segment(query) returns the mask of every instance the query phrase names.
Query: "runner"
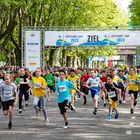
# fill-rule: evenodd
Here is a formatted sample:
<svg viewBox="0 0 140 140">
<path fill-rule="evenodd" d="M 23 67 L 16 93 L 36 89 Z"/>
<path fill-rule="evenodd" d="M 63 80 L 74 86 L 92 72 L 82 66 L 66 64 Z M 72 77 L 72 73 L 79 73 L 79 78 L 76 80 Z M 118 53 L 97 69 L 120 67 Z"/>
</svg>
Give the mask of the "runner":
<svg viewBox="0 0 140 140">
<path fill-rule="evenodd" d="M 51 70 L 47 70 L 46 73 L 45 77 L 44 77 L 47 83 L 48 89 L 49 87 L 48 97 L 48 101 L 50 101 L 50 93 L 54 93 L 55 82 L 55 78 L 50 71 Z"/>
<path fill-rule="evenodd" d="M 122 81 L 120 77 L 119 79 L 119 75 L 118 77 L 117 72 L 115 68 L 112 68 L 111 70 L 111 74 L 113 78 L 113 82 L 117 85 L 119 90 L 120 90 L 119 93 L 117 90 L 118 94 L 119 103 L 122 104 L 121 93 L 121 89 L 119 86 L 119 83 L 122 83 L 122 84 L 125 88 L 124 82 L 123 84 L 123 80 Z"/>
<path fill-rule="evenodd" d="M 112 75 L 107 75 L 107 83 L 105 85 L 105 89 L 108 94 L 109 104 L 109 110 L 108 119 L 112 119 L 112 109 L 116 112 L 115 117 L 115 119 L 118 119 L 119 115 L 119 111 L 117 109 L 118 93 L 119 92 L 121 91 L 119 90 L 117 84 L 113 82 L 113 78 Z"/>
<path fill-rule="evenodd" d="M 2 70 L 0 70 L 0 86 L 4 81 L 3 82 L 4 79 L 4 75 Z M 0 98 L 0 109 L 2 105 L 1 98 L 0 96 Z"/>
<path fill-rule="evenodd" d="M 23 68 L 22 67 L 19 71 L 19 75 L 20 73 L 19 77 L 16 78 L 16 83 L 18 88 L 19 86 L 19 113 L 22 113 L 23 107 L 22 103 L 23 97 L 24 94 L 25 104 L 27 107 L 28 105 L 29 95 L 28 91 L 30 87 L 29 86 L 30 82 L 27 75 L 25 73 L 25 69 Z"/>
<path fill-rule="evenodd" d="M 96 76 L 96 71 L 92 69 L 90 72 L 91 73 L 91 77 L 87 80 L 86 84 L 86 88 L 87 86 L 90 90 L 93 101 L 94 107 L 93 115 L 94 113 L 96 115 L 97 114 L 98 102 L 100 91 L 101 82 L 100 78 Z"/>
<path fill-rule="evenodd" d="M 58 81 L 58 83 L 56 85 L 56 94 L 58 97 L 58 104 L 60 111 L 60 112 L 63 116 L 64 120 L 64 124 L 65 123 L 63 128 L 68 128 L 68 122 L 67 113 L 66 109 L 67 107 L 74 111 L 76 111 L 76 109 L 71 103 L 71 98 L 72 100 L 71 96 L 72 96 L 70 93 L 70 89 L 74 89 L 78 92 L 83 96 L 85 96 L 85 94 L 80 92 L 79 90 L 74 87 L 73 83 L 67 80 L 66 79 L 66 72 L 64 70 L 60 70 L 59 74 L 60 76 L 60 81 Z"/>
<path fill-rule="evenodd" d="M 38 117 L 39 107 L 38 108 L 38 103 L 40 100 L 41 108 L 42 109 L 44 116 L 45 120 L 45 124 L 46 126 L 49 122 L 47 115 L 46 104 L 46 92 L 47 84 L 44 78 L 40 76 L 42 75 L 42 73 L 40 68 L 38 68 L 35 72 L 35 77 L 32 78 L 33 82 L 33 90 L 34 98 L 33 103 L 34 101 L 34 106 L 36 113 L 36 117 Z"/>
<path fill-rule="evenodd" d="M 134 67 L 130 67 L 129 72 L 129 74 L 127 78 L 128 80 L 128 93 L 130 94 L 131 100 L 131 105 L 130 114 L 133 114 L 134 112 L 134 105 L 135 107 L 137 103 L 137 99 L 139 87 L 138 83 L 139 85 L 139 78 L 137 74 L 135 72 L 135 68 Z"/>
<path fill-rule="evenodd" d="M 71 81 L 74 85 L 74 86 L 76 89 L 80 89 L 80 80 L 78 76 L 76 74 L 74 69 L 72 69 L 71 68 L 70 73 L 67 78 L 67 80 Z M 72 105 L 74 105 L 74 103 L 77 97 L 75 96 L 76 92 L 76 90 L 75 89 L 71 89 L 70 92 L 72 95 Z"/>
<path fill-rule="evenodd" d="M 83 70 L 83 75 L 80 79 L 81 91 L 86 95 L 88 95 L 89 91 L 90 90 L 86 87 L 86 83 L 89 78 L 90 78 L 90 74 L 89 76 L 86 69 Z M 84 101 L 83 105 L 87 104 L 87 100 L 86 96 L 83 96 L 84 100 Z"/>
<path fill-rule="evenodd" d="M 102 70 L 101 73 L 102 74 L 101 79 L 102 82 L 101 93 L 104 104 L 104 107 L 106 107 L 107 101 L 106 103 L 107 95 L 105 88 L 105 84 L 107 83 L 107 79 L 106 72 L 105 70 Z"/>
<path fill-rule="evenodd" d="M 4 77 L 4 84 L 3 82 L 0 86 L 1 96 L 3 111 L 4 115 L 9 117 L 9 119 L 8 128 L 11 129 L 12 127 L 13 111 L 13 107 L 16 106 L 16 105 L 18 101 L 18 96 L 17 89 L 16 85 L 12 82 L 12 78 L 10 74 L 6 74 Z"/>
<path fill-rule="evenodd" d="M 126 102 L 126 83 L 127 83 L 127 79 L 126 76 L 124 74 L 125 74 L 123 70 L 119 70 L 119 73 L 118 73 L 119 77 L 122 79 L 123 83 L 121 82 L 118 83 L 119 88 L 121 89 L 121 96 L 123 97 L 123 103 L 125 103 Z M 123 84 L 123 83 L 125 83 Z"/>
</svg>

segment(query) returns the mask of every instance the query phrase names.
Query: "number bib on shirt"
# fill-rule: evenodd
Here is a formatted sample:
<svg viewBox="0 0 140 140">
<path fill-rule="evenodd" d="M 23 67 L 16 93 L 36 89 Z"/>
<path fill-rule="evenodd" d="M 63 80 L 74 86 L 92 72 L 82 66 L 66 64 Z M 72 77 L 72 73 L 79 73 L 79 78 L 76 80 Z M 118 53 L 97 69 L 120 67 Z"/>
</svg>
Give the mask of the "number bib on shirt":
<svg viewBox="0 0 140 140">
<path fill-rule="evenodd" d="M 47 84 L 48 82 L 49 84 L 52 83 L 52 80 L 47 80 Z"/>
<path fill-rule="evenodd" d="M 43 85 L 39 82 L 35 82 L 37 83 L 34 83 L 34 89 L 39 88 L 40 88 L 38 85 L 42 86 L 40 85 Z"/>
<path fill-rule="evenodd" d="M 108 92 L 108 97 L 111 98 L 116 97 L 116 95 L 115 91 L 110 91 L 112 92 Z"/>
<path fill-rule="evenodd" d="M 135 79 L 130 79 L 130 84 L 135 84 Z"/>
<path fill-rule="evenodd" d="M 20 83 L 24 82 L 24 78 L 20 78 Z"/>
<path fill-rule="evenodd" d="M 59 92 L 66 92 L 66 86 L 65 85 L 63 86 L 59 86 Z"/>
</svg>

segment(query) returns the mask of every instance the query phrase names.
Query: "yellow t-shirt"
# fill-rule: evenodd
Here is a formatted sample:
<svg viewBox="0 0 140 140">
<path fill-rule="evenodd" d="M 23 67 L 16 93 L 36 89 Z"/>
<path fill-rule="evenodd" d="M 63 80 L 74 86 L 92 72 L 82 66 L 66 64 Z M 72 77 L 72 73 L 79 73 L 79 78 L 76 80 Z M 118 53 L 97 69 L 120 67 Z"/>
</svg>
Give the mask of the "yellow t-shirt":
<svg viewBox="0 0 140 140">
<path fill-rule="evenodd" d="M 122 82 L 121 78 L 120 78 L 117 76 L 116 75 L 113 79 L 113 82 L 118 85 L 119 82 Z"/>
<path fill-rule="evenodd" d="M 38 86 L 36 86 L 36 83 L 42 86 L 46 87 L 47 85 L 47 84 L 44 78 L 40 77 L 34 77 L 32 78 L 33 82 L 33 87 L 34 85 L 33 90 L 34 96 L 46 96 L 46 91 L 42 88 L 41 88 Z"/>
<path fill-rule="evenodd" d="M 72 77 L 69 75 L 67 78 L 67 80 L 71 81 L 74 85 L 74 86 L 77 90 L 78 83 L 79 85 L 79 77 L 75 75 L 76 76 Z M 76 93 L 76 90 L 73 89 L 71 90 L 70 91 L 71 95 L 72 93 Z"/>
<path fill-rule="evenodd" d="M 128 90 L 138 91 L 139 89 L 138 83 L 137 85 L 135 82 L 135 81 L 139 81 L 139 78 L 137 74 L 132 74 L 134 75 L 128 75 Z"/>
</svg>

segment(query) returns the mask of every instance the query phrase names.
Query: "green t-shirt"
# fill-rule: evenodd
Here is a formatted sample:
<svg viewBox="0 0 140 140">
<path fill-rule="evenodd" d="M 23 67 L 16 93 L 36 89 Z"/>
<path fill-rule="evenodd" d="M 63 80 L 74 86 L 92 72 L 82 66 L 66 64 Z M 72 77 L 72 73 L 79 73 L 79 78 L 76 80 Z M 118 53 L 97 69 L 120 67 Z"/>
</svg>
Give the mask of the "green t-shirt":
<svg viewBox="0 0 140 140">
<path fill-rule="evenodd" d="M 18 84 L 20 83 L 20 78 L 18 76 L 15 80 L 15 83 Z"/>
<path fill-rule="evenodd" d="M 55 79 L 53 75 L 51 74 L 49 75 L 47 75 L 44 77 L 47 83 L 47 85 L 52 86 L 54 86 L 55 82 Z"/>
</svg>

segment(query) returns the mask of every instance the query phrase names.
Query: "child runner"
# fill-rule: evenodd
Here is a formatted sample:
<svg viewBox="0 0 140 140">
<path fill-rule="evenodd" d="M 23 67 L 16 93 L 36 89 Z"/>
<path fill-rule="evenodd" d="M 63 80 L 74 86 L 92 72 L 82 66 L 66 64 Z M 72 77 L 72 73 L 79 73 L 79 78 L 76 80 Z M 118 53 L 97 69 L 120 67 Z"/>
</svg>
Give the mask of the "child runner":
<svg viewBox="0 0 140 140">
<path fill-rule="evenodd" d="M 86 83 L 86 88 L 87 86 L 90 90 L 93 101 L 94 107 L 93 115 L 94 113 L 96 115 L 97 114 L 98 102 L 100 91 L 101 82 L 100 78 L 96 76 L 96 71 L 95 70 L 91 70 L 90 73 L 91 73 L 91 77 L 88 79 Z"/>
<path fill-rule="evenodd" d="M 133 114 L 134 112 L 134 105 L 135 107 L 137 103 L 137 99 L 139 87 L 138 83 L 139 85 L 139 78 L 137 74 L 135 74 L 135 68 L 134 67 L 130 67 L 129 74 L 127 78 L 128 80 L 128 93 L 130 94 L 131 100 L 131 105 L 130 114 Z"/>
<path fill-rule="evenodd" d="M 12 128 L 12 124 L 13 112 L 13 107 L 17 104 L 18 100 L 18 96 L 17 89 L 16 85 L 12 82 L 12 78 L 10 74 L 6 74 L 4 77 L 4 84 L 3 82 L 0 86 L 1 96 L 3 111 L 3 112 L 5 116 L 9 116 L 9 120 L 8 127 L 10 129 Z"/>
<path fill-rule="evenodd" d="M 80 92 L 79 90 L 75 88 L 73 83 L 67 80 L 66 79 L 66 72 L 64 70 L 60 70 L 60 81 L 58 81 L 58 83 L 56 85 L 56 94 L 58 97 L 58 104 L 60 111 L 60 112 L 63 116 L 65 124 L 63 128 L 68 128 L 68 122 L 66 109 L 68 106 L 71 110 L 76 111 L 75 107 L 71 104 L 71 98 L 70 89 L 74 89 L 82 95 L 85 96 L 85 94 Z"/>
<path fill-rule="evenodd" d="M 109 112 L 108 119 L 111 119 L 112 118 L 112 114 L 110 113 L 112 113 L 112 109 L 114 109 L 115 112 L 116 110 L 115 118 L 116 120 L 119 116 L 119 113 L 117 109 L 118 96 L 118 92 L 120 92 L 120 90 L 118 88 L 117 84 L 113 83 L 113 79 L 112 75 L 107 75 L 107 83 L 105 85 L 105 89 L 108 94 L 109 102 Z"/>
<path fill-rule="evenodd" d="M 42 73 L 40 68 L 38 68 L 35 72 L 35 77 L 32 78 L 33 82 L 33 87 L 34 101 L 33 100 L 34 104 L 34 107 L 36 111 L 36 116 L 38 116 L 39 107 L 38 106 L 38 105 L 39 100 L 41 104 L 41 108 L 43 112 L 45 119 L 45 125 L 47 125 L 49 121 L 47 116 L 46 103 L 46 92 L 47 84 L 44 78 L 40 76 L 42 75 Z"/>
</svg>

